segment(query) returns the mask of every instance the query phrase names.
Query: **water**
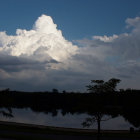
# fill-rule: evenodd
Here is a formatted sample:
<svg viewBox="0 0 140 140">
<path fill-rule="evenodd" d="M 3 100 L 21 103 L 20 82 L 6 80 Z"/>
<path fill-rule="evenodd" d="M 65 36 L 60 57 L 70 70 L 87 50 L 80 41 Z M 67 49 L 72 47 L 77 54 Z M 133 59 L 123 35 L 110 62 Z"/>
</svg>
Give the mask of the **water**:
<svg viewBox="0 0 140 140">
<path fill-rule="evenodd" d="M 0 116 L 0 120 L 3 121 L 18 122 L 23 123 L 36 124 L 50 126 L 66 127 L 69 128 L 82 128 L 84 127 L 80 124 L 86 119 L 84 118 L 90 117 L 89 115 L 85 114 L 73 114 L 73 115 L 69 113 L 64 116 L 61 114 L 61 110 L 58 110 L 58 112 L 56 116 L 52 116 L 52 114 L 50 113 L 47 114 L 43 113 L 38 113 L 34 112 L 29 108 L 25 109 L 12 109 L 12 113 L 14 117 L 12 118 L 7 118 L 1 115 Z M 112 118 L 107 121 L 105 121 L 101 122 L 101 129 L 110 130 L 129 130 L 130 127 L 134 127 L 127 121 L 125 121 L 125 119 L 121 116 L 117 116 L 119 117 Z M 91 129 L 95 129 L 97 128 L 97 124 L 95 122 L 92 127 L 88 128 Z M 103 119 L 106 118 L 111 117 L 109 116 L 104 116 Z"/>
</svg>

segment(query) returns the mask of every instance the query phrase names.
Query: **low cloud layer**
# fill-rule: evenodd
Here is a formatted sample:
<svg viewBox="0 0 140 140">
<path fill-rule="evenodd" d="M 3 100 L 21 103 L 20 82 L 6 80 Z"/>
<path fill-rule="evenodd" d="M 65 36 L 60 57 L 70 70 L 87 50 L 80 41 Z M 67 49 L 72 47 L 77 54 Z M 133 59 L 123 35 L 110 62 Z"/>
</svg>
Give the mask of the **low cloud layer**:
<svg viewBox="0 0 140 140">
<path fill-rule="evenodd" d="M 131 28 L 131 32 L 118 35 L 114 35 L 109 37 L 105 35 L 103 36 L 93 36 L 92 39 L 84 39 L 76 41 L 78 45 L 74 45 L 69 41 L 64 38 L 61 31 L 57 29 L 57 25 L 53 23 L 51 16 L 41 15 L 37 20 L 33 26 L 33 28 L 29 31 L 21 29 L 17 29 L 15 36 L 10 36 L 5 33 L 7 32 L 0 32 L 0 83 L 1 83 L 0 87 L 3 88 L 10 87 L 8 88 L 19 90 L 28 90 L 32 91 L 45 90 L 49 90 L 53 88 L 57 88 L 61 90 L 65 89 L 68 90 L 85 90 L 85 86 L 89 83 L 91 79 L 102 79 L 107 80 L 113 77 L 122 79 L 122 84 L 119 86 L 125 88 L 129 87 L 134 88 L 139 88 L 138 80 L 140 79 L 140 17 L 126 19 L 126 28 Z"/>
</svg>

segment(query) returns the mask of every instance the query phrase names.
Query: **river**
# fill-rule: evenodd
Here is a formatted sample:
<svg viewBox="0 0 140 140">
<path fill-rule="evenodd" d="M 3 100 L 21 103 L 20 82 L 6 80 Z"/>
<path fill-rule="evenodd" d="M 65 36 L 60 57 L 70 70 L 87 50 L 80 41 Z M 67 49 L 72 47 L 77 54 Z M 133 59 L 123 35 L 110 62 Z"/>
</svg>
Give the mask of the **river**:
<svg viewBox="0 0 140 140">
<path fill-rule="evenodd" d="M 51 114 L 53 113 L 48 113 L 48 114 L 41 112 L 35 112 L 30 109 L 31 108 L 27 108 L 21 109 L 13 108 L 12 110 L 13 118 L 6 117 L 2 115 L 0 115 L 0 120 L 3 121 L 18 122 L 23 123 L 36 124 L 50 126 L 54 126 L 72 128 L 82 128 L 84 127 L 80 124 L 86 119 L 84 118 L 90 117 L 89 115 L 85 113 L 81 114 L 76 113 L 74 114 L 66 113 L 68 114 L 62 115 L 61 110 L 58 110 L 56 114 L 54 115 Z M 121 116 L 116 116 L 118 117 L 112 118 L 106 121 L 102 121 L 101 124 L 101 129 L 108 130 L 129 130 L 131 126 L 132 127 L 134 126 L 127 121 Z M 96 129 L 97 127 L 96 121 L 91 127 L 87 129 Z M 105 119 L 110 117 L 111 116 L 104 115 L 102 119 Z"/>
</svg>

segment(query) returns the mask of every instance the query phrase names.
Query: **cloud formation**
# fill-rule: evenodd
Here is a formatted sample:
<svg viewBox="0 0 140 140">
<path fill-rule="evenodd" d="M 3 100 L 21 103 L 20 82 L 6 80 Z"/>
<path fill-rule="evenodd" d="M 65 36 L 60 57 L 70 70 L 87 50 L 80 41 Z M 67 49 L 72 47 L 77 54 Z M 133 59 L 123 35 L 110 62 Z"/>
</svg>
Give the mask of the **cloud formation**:
<svg viewBox="0 0 140 140">
<path fill-rule="evenodd" d="M 122 85 L 125 89 L 125 87 L 139 88 L 137 81 L 139 80 L 140 70 L 140 17 L 126 19 L 126 28 L 131 28 L 131 32 L 118 35 L 113 35 L 109 37 L 105 35 L 103 36 L 93 36 L 92 39 L 87 39 L 77 40 L 78 46 L 74 45 L 69 41 L 64 38 L 61 31 L 57 29 L 57 25 L 53 23 L 51 16 L 41 15 L 36 21 L 32 29 L 28 31 L 21 29 L 17 29 L 15 36 L 10 36 L 5 33 L 7 32 L 0 32 L 0 83 L 1 83 L 0 87 L 8 87 L 12 89 L 23 90 L 49 90 L 53 88 L 63 89 L 70 90 L 79 90 L 85 89 L 85 86 L 89 83 L 91 79 L 102 79 L 107 80 L 110 78 L 114 77 L 122 79 Z"/>
<path fill-rule="evenodd" d="M 57 61 L 62 61 L 68 58 L 72 55 L 76 53 L 77 47 L 77 46 L 72 45 L 72 43 L 66 40 L 65 39 L 62 35 L 61 31 L 56 28 L 57 27 L 55 23 L 54 25 L 52 18 L 50 16 L 42 15 L 42 16 L 38 18 L 34 25 L 32 30 L 26 31 L 28 30 L 17 29 L 16 32 L 16 36 L 8 36 L 5 32 L 1 32 L 0 35 L 0 52 L 4 54 L 7 54 L 12 56 L 25 57 L 32 57 L 37 60 L 42 61 L 46 60 L 53 59 Z"/>
<path fill-rule="evenodd" d="M 140 63 L 140 17 L 135 17 L 137 18 L 130 18 L 126 19 L 126 27 L 129 28 L 131 27 L 131 32 L 129 33 L 124 33 L 119 35 L 115 35 L 108 37 L 106 35 L 104 36 L 94 36 L 93 35 L 92 40 L 87 39 L 81 40 L 76 41 L 81 45 L 87 46 L 83 49 L 86 50 L 83 52 L 88 52 L 88 55 L 95 56 L 98 60 L 102 59 L 101 60 L 104 64 L 107 63 L 108 69 L 105 73 L 108 74 L 110 73 L 110 76 L 117 77 L 121 79 L 122 79 L 125 84 L 125 85 L 122 86 L 126 87 L 139 88 L 139 86 L 138 82 L 135 82 L 138 80 L 140 72 L 139 73 Z M 103 65 L 101 63 L 101 69 Z M 110 69 L 112 70 L 110 72 L 109 68 Z"/>
</svg>

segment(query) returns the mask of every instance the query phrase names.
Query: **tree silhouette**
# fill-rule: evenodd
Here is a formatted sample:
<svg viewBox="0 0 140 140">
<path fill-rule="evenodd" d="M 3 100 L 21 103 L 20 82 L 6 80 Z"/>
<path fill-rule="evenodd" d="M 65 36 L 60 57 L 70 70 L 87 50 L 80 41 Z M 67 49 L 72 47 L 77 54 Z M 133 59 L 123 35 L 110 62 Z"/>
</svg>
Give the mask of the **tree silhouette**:
<svg viewBox="0 0 140 140">
<path fill-rule="evenodd" d="M 122 80 L 119 79 L 113 78 L 111 79 L 106 82 L 105 82 L 102 80 L 91 80 L 91 84 L 92 83 L 94 84 L 86 86 L 87 88 L 89 89 L 86 89 L 92 93 L 100 94 L 103 93 L 107 93 L 114 92 L 116 89 L 117 84 Z M 103 120 L 102 119 L 103 115 L 104 114 L 100 111 L 102 107 L 101 103 L 98 103 L 96 107 L 97 109 L 96 113 L 93 114 L 92 117 L 88 118 L 86 118 L 86 120 L 82 123 L 83 127 L 89 127 L 95 123 L 96 121 L 98 126 L 98 131 L 97 140 L 101 139 L 100 138 L 100 132 L 101 126 L 100 128 L 101 121 L 105 121 L 109 120 L 110 118 Z"/>
<path fill-rule="evenodd" d="M 53 88 L 52 91 L 54 93 L 59 93 L 58 89 Z"/>
<path fill-rule="evenodd" d="M 6 89 L 0 91 L 0 105 L 6 104 L 6 103 L 11 103 L 11 99 L 9 97 L 6 96 L 10 93 L 10 89 L 9 88 L 6 88 Z M 6 117 L 12 118 L 14 116 L 12 115 L 12 110 L 11 107 L 6 106 L 6 107 L 3 108 L 0 107 L 0 114 L 1 114 Z M 3 96 L 2 96 L 3 95 Z M 1 98 L 2 97 L 2 98 Z M 5 108 L 5 109 L 4 109 Z"/>
<path fill-rule="evenodd" d="M 0 114 L 1 114 L 6 117 L 11 118 L 13 117 L 12 113 L 12 109 L 11 108 L 7 108 L 6 107 L 7 111 L 3 110 L 4 109 L 0 110 Z"/>
<path fill-rule="evenodd" d="M 98 129 L 97 136 L 97 140 L 101 140 L 100 139 L 101 132 L 100 134 L 101 128 L 101 121 L 106 121 L 112 118 L 113 117 L 109 117 L 106 119 L 102 119 L 104 115 L 103 114 L 99 109 L 98 111 L 96 111 L 93 115 L 92 113 L 92 117 L 86 118 L 84 122 L 82 123 L 83 127 L 89 127 L 95 123 L 96 121 L 97 123 Z"/>
<path fill-rule="evenodd" d="M 90 91 L 92 93 L 101 93 L 114 92 L 116 89 L 117 84 L 122 80 L 119 79 L 113 78 L 111 79 L 106 82 L 105 82 L 102 80 L 91 80 L 92 85 L 90 85 L 86 86 L 88 91 Z"/>
</svg>

